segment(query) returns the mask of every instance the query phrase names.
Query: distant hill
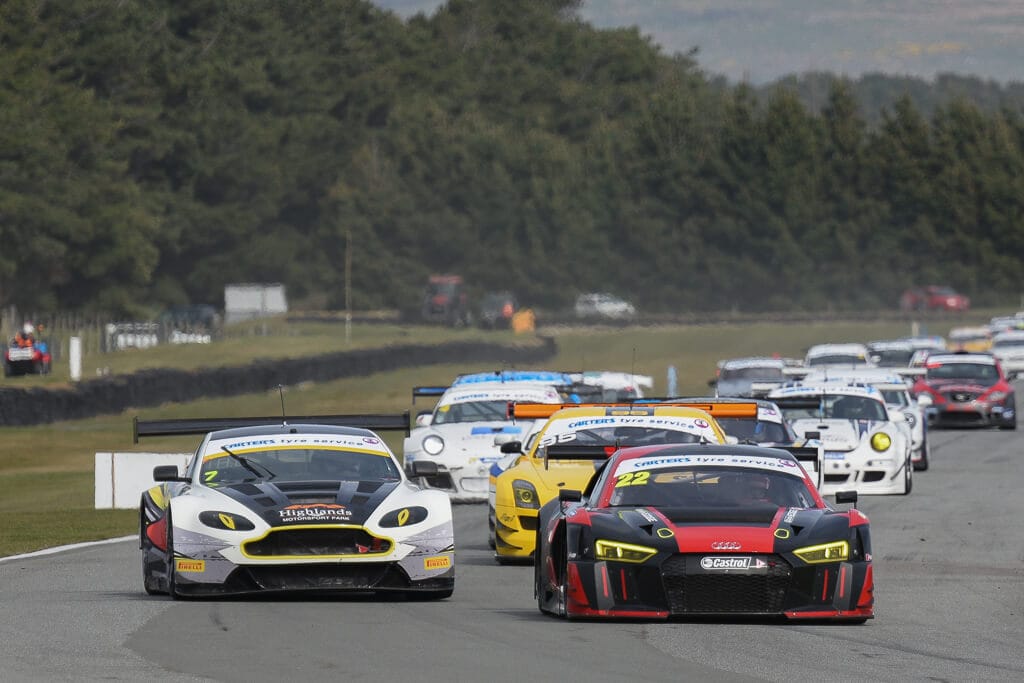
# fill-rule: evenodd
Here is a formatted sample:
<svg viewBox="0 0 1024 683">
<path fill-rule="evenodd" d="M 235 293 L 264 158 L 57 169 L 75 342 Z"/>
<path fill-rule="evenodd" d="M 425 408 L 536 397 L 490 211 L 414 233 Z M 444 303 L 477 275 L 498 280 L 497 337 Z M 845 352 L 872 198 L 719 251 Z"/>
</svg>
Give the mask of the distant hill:
<svg viewBox="0 0 1024 683">
<path fill-rule="evenodd" d="M 663 0 L 640 2 L 634 0 L 583 0 L 579 16 L 599 29 L 637 25 L 669 54 L 698 48 L 698 62 L 708 73 L 761 86 L 793 73 L 830 72 L 855 78 L 873 72 L 930 79 L 946 72 L 1005 82 L 1024 81 L 1024 3 L 1019 0 L 944 0 L 901 0 L 897 2 L 852 2 L 845 0 Z M 407 17 L 416 12 L 431 12 L 442 3 L 435 0 L 375 0 L 376 4 Z"/>
</svg>

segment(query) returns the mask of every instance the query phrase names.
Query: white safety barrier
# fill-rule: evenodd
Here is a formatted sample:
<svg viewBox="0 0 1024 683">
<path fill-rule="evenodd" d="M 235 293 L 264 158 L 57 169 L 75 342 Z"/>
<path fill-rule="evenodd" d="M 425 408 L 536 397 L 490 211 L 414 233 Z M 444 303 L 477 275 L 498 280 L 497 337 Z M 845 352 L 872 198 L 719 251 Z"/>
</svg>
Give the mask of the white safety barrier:
<svg viewBox="0 0 1024 683">
<path fill-rule="evenodd" d="M 154 467 L 160 465 L 177 465 L 180 473 L 184 473 L 186 466 L 193 453 L 186 453 L 96 452 L 95 457 L 95 509 L 138 509 L 142 492 L 155 485 L 152 475 Z"/>
</svg>

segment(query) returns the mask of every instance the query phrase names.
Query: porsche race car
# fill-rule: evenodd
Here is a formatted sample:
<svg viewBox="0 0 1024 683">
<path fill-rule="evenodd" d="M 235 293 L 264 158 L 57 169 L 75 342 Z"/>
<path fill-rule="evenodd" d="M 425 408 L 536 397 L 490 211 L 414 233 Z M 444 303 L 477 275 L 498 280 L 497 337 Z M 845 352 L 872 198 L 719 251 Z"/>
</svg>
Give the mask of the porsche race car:
<svg viewBox="0 0 1024 683">
<path fill-rule="evenodd" d="M 396 458 L 376 432 L 350 425 L 362 425 L 380 429 L 408 429 L 408 414 L 393 416 L 321 416 L 273 422 L 271 418 L 250 418 L 136 421 L 136 436 L 206 433 L 184 475 L 173 465 L 154 468 L 157 485 L 143 492 L 140 505 L 140 537 L 144 589 L 151 594 L 165 593 L 174 598 L 277 592 L 388 592 L 428 599 L 447 598 L 454 590 L 455 556 L 451 505 L 445 493 L 420 489 L 407 480 Z"/>
<path fill-rule="evenodd" d="M 590 618 L 660 619 L 701 616 L 777 616 L 792 619 L 839 620 L 857 623 L 873 618 L 874 591 L 869 520 L 856 509 L 836 510 L 827 505 L 795 458 L 788 451 L 741 445 L 674 444 L 618 450 L 582 490 L 563 490 L 541 509 L 536 533 L 535 594 L 540 611 L 571 619 Z M 856 502 L 856 492 L 837 493 L 837 502 Z"/>
<path fill-rule="evenodd" d="M 554 384 L 524 380 L 457 382 L 443 392 L 432 414 L 417 417 L 417 426 L 403 443 L 405 467 L 410 474 L 417 463 L 433 463 L 433 473 L 412 477 L 420 486 L 444 491 L 456 502 L 482 502 L 488 498 L 490 467 L 503 457 L 501 445 L 511 441 L 522 442 L 528 437 L 535 424 L 529 420 L 512 421 L 507 414 L 508 402 L 521 401 L 536 403 L 561 404 L 565 397 Z M 413 396 L 432 395 L 436 389 L 416 387 Z"/>
<path fill-rule="evenodd" d="M 838 382 L 809 386 L 786 386 L 771 392 L 767 398 L 779 406 L 797 434 L 809 439 L 819 438 L 824 445 L 823 460 L 820 464 L 822 495 L 844 490 L 855 490 L 862 494 L 909 494 L 912 489 L 912 469 L 910 443 L 906 430 L 891 418 L 881 392 L 872 386 L 849 386 Z"/>
</svg>

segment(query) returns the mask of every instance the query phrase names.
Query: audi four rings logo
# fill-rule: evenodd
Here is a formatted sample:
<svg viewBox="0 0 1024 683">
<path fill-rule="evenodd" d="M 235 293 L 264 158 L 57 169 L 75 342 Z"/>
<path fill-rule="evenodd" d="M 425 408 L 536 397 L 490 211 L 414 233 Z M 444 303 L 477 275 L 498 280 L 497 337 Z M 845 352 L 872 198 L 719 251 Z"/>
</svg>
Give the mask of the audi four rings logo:
<svg viewBox="0 0 1024 683">
<path fill-rule="evenodd" d="M 713 542 L 710 547 L 714 550 L 741 550 L 741 544 L 737 542 L 731 541 L 721 541 L 717 542 Z"/>
</svg>

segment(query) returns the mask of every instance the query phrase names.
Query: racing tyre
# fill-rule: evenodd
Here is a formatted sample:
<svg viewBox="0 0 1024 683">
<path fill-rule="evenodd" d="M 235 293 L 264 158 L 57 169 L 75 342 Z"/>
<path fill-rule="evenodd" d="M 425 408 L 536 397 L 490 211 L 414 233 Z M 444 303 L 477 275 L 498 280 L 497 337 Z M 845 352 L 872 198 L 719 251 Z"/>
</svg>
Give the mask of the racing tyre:
<svg viewBox="0 0 1024 683">
<path fill-rule="evenodd" d="M 911 494 L 913 482 L 912 478 L 913 466 L 909 456 L 908 455 L 904 468 L 904 490 L 900 495 L 906 495 Z"/>
<path fill-rule="evenodd" d="M 489 529 L 488 538 L 488 544 L 491 550 L 496 550 L 496 540 L 495 535 L 496 533 L 494 520 L 488 514 L 488 525 Z"/>
<path fill-rule="evenodd" d="M 175 561 L 173 543 L 173 527 L 171 515 L 171 508 L 168 503 L 167 510 L 167 540 L 166 544 L 167 552 L 167 593 L 173 600 L 177 600 L 181 598 L 176 589 L 176 580 Z"/>
<path fill-rule="evenodd" d="M 142 564 L 143 584 L 145 592 L 150 595 L 161 595 L 165 592 L 160 587 L 158 578 L 153 575 L 147 564 L 147 559 L 149 555 L 152 544 L 146 536 L 145 511 L 145 500 L 143 499 L 140 504 L 140 534 L 142 553 Z"/>
<path fill-rule="evenodd" d="M 926 435 L 923 444 L 922 443 L 921 458 L 917 462 L 913 463 L 913 469 L 916 471 L 924 471 L 928 470 L 929 464 L 929 454 L 930 448 Z"/>
<path fill-rule="evenodd" d="M 1012 422 L 1004 423 L 999 426 L 1000 429 L 1005 430 L 1017 430 L 1017 422 L 1016 411 L 1014 410 L 1014 417 Z M 1013 410 L 1015 407 L 1012 402 L 1009 407 Z"/>
</svg>

